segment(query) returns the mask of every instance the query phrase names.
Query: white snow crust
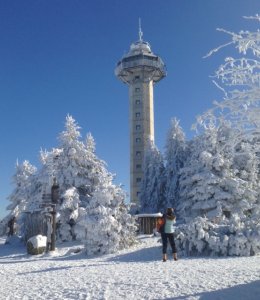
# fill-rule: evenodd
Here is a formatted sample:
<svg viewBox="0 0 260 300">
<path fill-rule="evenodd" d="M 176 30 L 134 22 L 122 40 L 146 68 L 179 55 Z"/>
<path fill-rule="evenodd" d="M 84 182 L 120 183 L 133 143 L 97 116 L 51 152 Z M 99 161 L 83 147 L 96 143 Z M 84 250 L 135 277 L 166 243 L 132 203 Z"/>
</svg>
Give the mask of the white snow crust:
<svg viewBox="0 0 260 300">
<path fill-rule="evenodd" d="M 83 245 L 72 243 L 65 243 L 57 246 L 57 250 L 37 257 L 27 255 L 24 246 L 15 244 L 4 245 L 4 239 L 0 239 L 0 299 L 22 299 L 26 300 L 35 299 L 104 299 L 108 300 L 127 299 L 183 299 L 229 299 L 258 300 L 260 293 L 260 256 L 246 257 L 202 258 L 186 258 L 182 257 L 176 262 L 170 259 L 165 263 L 161 261 L 161 245 L 158 241 L 158 237 L 146 236 L 139 236 L 141 243 L 137 246 L 128 250 L 124 250 L 118 253 L 100 256 L 86 256 Z"/>
<path fill-rule="evenodd" d="M 147 213 L 143 213 L 141 214 L 137 214 L 136 217 L 161 217 L 164 215 L 161 213 L 152 213 L 154 214 L 150 213 L 151 214 Z"/>
<path fill-rule="evenodd" d="M 27 241 L 30 242 L 31 242 L 34 248 L 46 247 L 47 242 L 47 238 L 46 236 L 38 235 L 33 237 L 32 237 Z"/>
</svg>

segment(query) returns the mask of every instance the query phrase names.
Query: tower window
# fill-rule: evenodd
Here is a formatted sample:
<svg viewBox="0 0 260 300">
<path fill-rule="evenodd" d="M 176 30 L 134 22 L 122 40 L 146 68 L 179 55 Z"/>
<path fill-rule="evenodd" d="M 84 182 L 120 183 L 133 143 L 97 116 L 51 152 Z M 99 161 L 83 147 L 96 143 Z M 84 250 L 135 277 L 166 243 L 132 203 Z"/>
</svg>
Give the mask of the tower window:
<svg viewBox="0 0 260 300">
<path fill-rule="evenodd" d="M 140 92 L 140 88 L 135 88 L 135 92 Z"/>
<path fill-rule="evenodd" d="M 136 143 L 141 143 L 141 138 L 136 138 Z"/>
<path fill-rule="evenodd" d="M 136 151 L 136 155 L 137 157 L 141 157 L 141 152 L 140 151 Z"/>
<path fill-rule="evenodd" d="M 138 112 L 135 114 L 136 118 L 140 118 L 140 112 Z"/>
<path fill-rule="evenodd" d="M 140 76 L 135 76 L 135 79 L 140 79 Z"/>
<path fill-rule="evenodd" d="M 136 192 L 136 196 L 139 197 L 140 196 L 140 192 Z"/>
<path fill-rule="evenodd" d="M 141 125 L 136 125 L 136 129 L 138 132 L 141 128 Z"/>
<path fill-rule="evenodd" d="M 136 169 L 141 169 L 141 164 L 137 164 L 136 167 Z"/>
<path fill-rule="evenodd" d="M 139 176 L 137 179 L 136 177 L 136 182 L 139 183 L 141 182 L 141 178 Z"/>
<path fill-rule="evenodd" d="M 140 105 L 141 103 L 141 101 L 140 100 L 136 100 L 135 103 L 136 105 Z"/>
</svg>

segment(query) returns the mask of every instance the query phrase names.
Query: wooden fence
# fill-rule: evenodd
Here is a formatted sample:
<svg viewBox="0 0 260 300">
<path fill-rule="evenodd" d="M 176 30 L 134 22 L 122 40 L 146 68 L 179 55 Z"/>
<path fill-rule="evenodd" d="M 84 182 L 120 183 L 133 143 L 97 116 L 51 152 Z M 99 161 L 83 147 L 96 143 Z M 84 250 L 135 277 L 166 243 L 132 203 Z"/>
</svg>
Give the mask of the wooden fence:
<svg viewBox="0 0 260 300">
<path fill-rule="evenodd" d="M 156 213 L 158 214 L 142 214 L 136 215 L 138 221 L 139 227 L 139 233 L 142 234 L 151 234 L 153 233 L 155 228 L 156 228 L 158 219 L 162 217 L 162 214 L 160 213 Z"/>
<path fill-rule="evenodd" d="M 45 213 L 44 215 L 41 211 L 38 211 L 34 212 L 25 212 L 24 219 L 24 234 L 25 242 L 27 242 L 29 238 L 39 234 L 46 236 L 47 236 L 48 227 L 47 224 L 47 219 Z"/>
</svg>

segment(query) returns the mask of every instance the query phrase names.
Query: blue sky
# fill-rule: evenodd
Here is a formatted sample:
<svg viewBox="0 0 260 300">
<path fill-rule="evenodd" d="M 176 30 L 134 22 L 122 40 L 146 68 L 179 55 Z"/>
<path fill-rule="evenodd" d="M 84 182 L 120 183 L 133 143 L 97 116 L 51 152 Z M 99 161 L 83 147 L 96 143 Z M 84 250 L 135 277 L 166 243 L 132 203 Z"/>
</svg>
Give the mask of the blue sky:
<svg viewBox="0 0 260 300">
<path fill-rule="evenodd" d="M 257 24 L 241 17 L 259 13 L 260 5 L 259 0 L 130 0 L 96 0 L 90 1 L 68 0 L 64 1 L 48 0 L 16 0 L 8 1 L 0 0 L 0 138 L 0 218 L 6 214 L 5 208 L 8 204 L 6 197 L 12 192 L 11 178 L 14 173 L 16 160 L 22 161 L 26 159 L 39 167 L 39 149 L 50 149 L 58 145 L 57 135 L 63 130 L 66 115 L 71 114 L 82 128 L 82 138 L 90 131 L 96 140 L 98 156 L 107 162 L 109 171 L 117 174 L 115 181 L 124 185 L 129 190 L 129 140 L 128 107 L 128 88 L 114 76 L 114 69 L 117 62 L 129 49 L 130 44 L 138 39 L 138 17 L 142 19 L 143 38 L 151 44 L 153 52 L 159 54 L 167 66 L 167 77 L 156 85 L 154 91 L 155 125 L 155 138 L 157 146 L 163 151 L 167 131 L 172 117 L 178 117 L 189 139 L 194 133 L 189 130 L 196 117 L 212 105 L 212 100 L 221 99 L 222 94 L 211 82 L 210 76 L 225 57 L 233 54 L 232 48 L 228 48 L 207 59 L 201 58 L 211 49 L 227 41 L 229 37 L 216 31 L 217 26 L 234 31 L 242 29 L 256 29 Z"/>
</svg>

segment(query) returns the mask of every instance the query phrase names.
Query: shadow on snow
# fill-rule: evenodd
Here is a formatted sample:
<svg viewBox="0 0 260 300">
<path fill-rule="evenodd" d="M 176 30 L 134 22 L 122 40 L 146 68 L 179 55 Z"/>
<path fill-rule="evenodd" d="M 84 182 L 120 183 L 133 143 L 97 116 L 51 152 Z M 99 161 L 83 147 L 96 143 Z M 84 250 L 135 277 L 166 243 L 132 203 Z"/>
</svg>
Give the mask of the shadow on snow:
<svg viewBox="0 0 260 300">
<path fill-rule="evenodd" d="M 246 300 L 259 300 L 260 290 L 260 280 L 259 280 L 248 283 L 238 285 L 227 288 L 220 289 L 215 291 L 210 291 L 199 293 L 180 296 L 168 298 L 164 299 L 167 300 L 180 300 L 189 299 L 192 297 L 200 297 L 197 299 L 204 300 L 226 300 L 224 299 L 233 300 L 237 300 L 241 299 Z"/>
<path fill-rule="evenodd" d="M 107 261 L 116 262 L 149 262 L 161 260 L 161 247 L 159 246 L 153 246 L 155 247 L 145 248 L 140 249 L 129 253 L 116 255 L 112 257 L 107 259 Z"/>
</svg>

